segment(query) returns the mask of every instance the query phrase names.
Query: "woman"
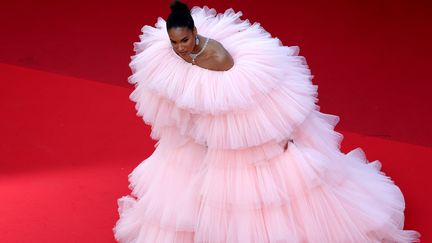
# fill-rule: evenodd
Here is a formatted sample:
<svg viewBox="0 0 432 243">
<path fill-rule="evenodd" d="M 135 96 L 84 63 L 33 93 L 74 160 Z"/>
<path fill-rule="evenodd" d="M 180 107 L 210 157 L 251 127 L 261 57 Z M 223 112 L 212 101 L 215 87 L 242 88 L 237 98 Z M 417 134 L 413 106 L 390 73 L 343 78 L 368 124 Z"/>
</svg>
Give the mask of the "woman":
<svg viewBox="0 0 432 243">
<path fill-rule="evenodd" d="M 317 88 L 311 81 L 313 77 L 297 46 L 285 47 L 260 26 L 240 19 L 241 13 L 236 13 L 231 9 L 217 16 L 214 9 L 194 7 L 190 12 L 186 5 L 177 1 L 171 7 L 172 11 L 166 22 L 159 17 L 156 27 L 144 26 L 140 42 L 134 44 L 136 53 L 130 64 L 134 74 L 128 79 L 136 87 L 130 97 L 136 104 L 137 114 L 153 127 L 151 136 L 158 141 L 154 153 L 135 168 L 129 176 L 131 195 L 118 199 L 120 217 L 113 230 L 118 242 L 288 242 L 334 243 L 341 242 L 418 242 L 419 232 L 403 230 L 404 216 L 404 198 L 399 188 L 380 169 L 379 161 L 368 162 L 360 147 L 345 154 L 340 151 L 341 134 L 334 131 L 338 116 L 321 113 L 317 104 Z"/>
</svg>

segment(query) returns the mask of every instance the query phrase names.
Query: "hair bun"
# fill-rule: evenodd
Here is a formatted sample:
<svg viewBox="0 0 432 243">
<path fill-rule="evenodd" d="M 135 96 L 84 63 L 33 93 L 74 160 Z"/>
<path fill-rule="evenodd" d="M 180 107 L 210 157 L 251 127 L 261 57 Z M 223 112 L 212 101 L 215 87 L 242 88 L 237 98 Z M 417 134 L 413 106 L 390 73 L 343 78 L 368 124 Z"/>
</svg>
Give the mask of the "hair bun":
<svg viewBox="0 0 432 243">
<path fill-rule="evenodd" d="M 180 1 L 174 1 L 170 4 L 170 8 L 172 13 L 177 12 L 181 12 L 188 13 L 189 15 L 190 11 L 190 10 L 188 6 Z"/>
</svg>

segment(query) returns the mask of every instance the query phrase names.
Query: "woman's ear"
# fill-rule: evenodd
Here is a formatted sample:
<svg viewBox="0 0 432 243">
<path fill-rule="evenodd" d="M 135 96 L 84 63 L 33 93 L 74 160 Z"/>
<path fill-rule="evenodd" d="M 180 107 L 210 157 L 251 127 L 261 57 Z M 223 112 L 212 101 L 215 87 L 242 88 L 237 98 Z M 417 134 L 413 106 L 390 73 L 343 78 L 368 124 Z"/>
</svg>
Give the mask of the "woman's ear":
<svg viewBox="0 0 432 243">
<path fill-rule="evenodd" d="M 198 35 L 197 34 L 197 29 L 198 28 L 194 27 L 193 32 L 194 36 Z"/>
</svg>

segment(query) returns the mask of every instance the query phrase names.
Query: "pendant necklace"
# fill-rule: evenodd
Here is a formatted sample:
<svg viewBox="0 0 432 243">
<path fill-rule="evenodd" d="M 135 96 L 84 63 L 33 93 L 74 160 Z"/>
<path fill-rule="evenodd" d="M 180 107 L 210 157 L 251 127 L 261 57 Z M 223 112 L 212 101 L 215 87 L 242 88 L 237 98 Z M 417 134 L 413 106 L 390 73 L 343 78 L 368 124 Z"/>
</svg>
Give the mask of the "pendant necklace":
<svg viewBox="0 0 432 243">
<path fill-rule="evenodd" d="M 207 37 L 205 42 L 203 46 L 199 52 L 195 54 L 191 53 L 189 54 L 192 60 L 192 63 L 195 64 L 195 59 L 203 52 L 207 45 L 209 40 L 209 38 Z"/>
</svg>

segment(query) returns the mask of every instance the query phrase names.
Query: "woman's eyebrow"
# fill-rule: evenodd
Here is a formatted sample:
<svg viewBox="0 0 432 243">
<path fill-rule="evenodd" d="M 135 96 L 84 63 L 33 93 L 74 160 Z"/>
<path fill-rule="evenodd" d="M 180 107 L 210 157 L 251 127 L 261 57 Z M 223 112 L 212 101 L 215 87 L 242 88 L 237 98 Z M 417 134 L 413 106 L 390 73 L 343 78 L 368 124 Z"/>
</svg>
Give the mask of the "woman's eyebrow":
<svg viewBox="0 0 432 243">
<path fill-rule="evenodd" d="M 188 36 L 185 37 L 180 40 L 181 41 L 182 41 L 188 38 Z M 171 39 L 170 38 L 171 42 L 176 43 L 176 41 L 175 41 Z"/>
</svg>

